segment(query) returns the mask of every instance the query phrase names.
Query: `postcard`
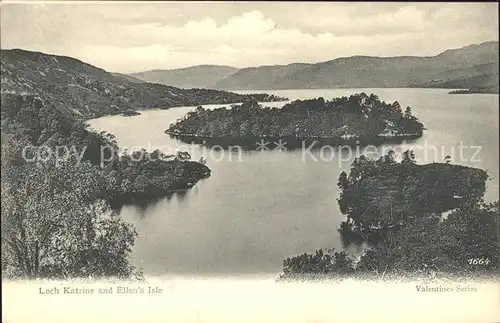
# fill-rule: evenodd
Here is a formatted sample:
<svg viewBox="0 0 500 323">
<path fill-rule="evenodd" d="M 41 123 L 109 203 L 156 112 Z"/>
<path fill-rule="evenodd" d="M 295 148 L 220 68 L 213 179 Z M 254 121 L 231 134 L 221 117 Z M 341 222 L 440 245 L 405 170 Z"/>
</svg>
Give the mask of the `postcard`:
<svg viewBox="0 0 500 323">
<path fill-rule="evenodd" d="M 1 2 L 1 203 L 2 323 L 83 322 L 269 322 L 298 323 L 319 322 L 500 322 L 499 122 L 499 68 L 498 3 L 316 2 L 33 1 L 9 0 Z"/>
</svg>

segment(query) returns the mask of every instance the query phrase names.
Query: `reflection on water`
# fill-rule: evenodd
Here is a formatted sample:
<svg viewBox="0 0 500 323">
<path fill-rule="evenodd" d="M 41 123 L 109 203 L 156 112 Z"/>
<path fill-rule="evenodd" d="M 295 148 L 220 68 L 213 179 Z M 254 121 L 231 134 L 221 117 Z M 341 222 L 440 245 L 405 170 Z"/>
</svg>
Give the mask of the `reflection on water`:
<svg viewBox="0 0 500 323">
<path fill-rule="evenodd" d="M 321 248 L 341 248 L 342 244 L 337 230 L 344 217 L 340 212 L 336 200 L 339 194 L 337 180 L 341 171 L 348 171 L 353 158 L 364 152 L 361 146 L 348 151 L 335 146 L 328 154 L 320 149 L 313 149 L 305 155 L 302 149 L 257 151 L 214 151 L 204 145 L 184 143 L 163 133 L 170 124 L 195 107 L 183 107 L 166 110 L 152 110 L 141 112 L 140 116 L 129 117 L 111 116 L 89 121 L 93 128 L 114 133 L 120 146 L 130 149 L 142 147 L 150 150 L 158 148 L 170 154 L 178 148 L 189 151 L 193 159 L 207 158 L 207 166 L 212 169 L 211 177 L 201 181 L 190 190 L 174 193 L 162 199 L 140 205 L 126 205 L 121 208 L 121 216 L 135 224 L 139 235 L 136 243 L 133 262 L 148 275 L 182 274 L 195 275 L 273 274 L 280 272 L 283 258 Z M 442 161 L 446 155 L 451 155 L 453 163 L 486 169 L 491 177 L 486 194 L 488 200 L 498 199 L 498 95 L 449 95 L 448 90 L 430 89 L 332 89 L 328 90 L 288 90 L 267 92 L 293 99 L 304 99 L 322 96 L 326 99 L 360 92 L 375 93 L 384 101 L 399 101 L 402 107 L 411 106 L 413 112 L 427 127 L 422 138 L 398 144 L 381 144 L 370 156 L 375 157 L 390 149 L 400 152 L 413 147 L 420 163 Z M 481 147 L 464 149 L 461 157 L 457 148 L 460 144 Z M 284 102 L 272 102 L 268 106 L 282 106 Z"/>
</svg>

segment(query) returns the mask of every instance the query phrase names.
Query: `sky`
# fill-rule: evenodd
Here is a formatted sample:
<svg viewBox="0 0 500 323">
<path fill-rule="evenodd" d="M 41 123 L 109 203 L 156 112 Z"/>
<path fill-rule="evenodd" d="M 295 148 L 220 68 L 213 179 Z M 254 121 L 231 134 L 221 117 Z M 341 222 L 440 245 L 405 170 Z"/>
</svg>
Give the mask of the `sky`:
<svg viewBox="0 0 500 323">
<path fill-rule="evenodd" d="M 404 3 L 272 2 L 114 2 L 54 1 L 50 2 L 9 0 L 0 4 L 1 49 L 17 48 L 73 57 L 112 72 L 130 73 L 153 69 L 172 69 L 204 64 L 228 65 L 240 68 L 263 65 L 286 64 L 297 62 L 314 63 L 355 55 L 382 56 L 399 56 L 403 55 L 432 56 L 449 49 L 498 39 L 498 3 Z"/>
</svg>

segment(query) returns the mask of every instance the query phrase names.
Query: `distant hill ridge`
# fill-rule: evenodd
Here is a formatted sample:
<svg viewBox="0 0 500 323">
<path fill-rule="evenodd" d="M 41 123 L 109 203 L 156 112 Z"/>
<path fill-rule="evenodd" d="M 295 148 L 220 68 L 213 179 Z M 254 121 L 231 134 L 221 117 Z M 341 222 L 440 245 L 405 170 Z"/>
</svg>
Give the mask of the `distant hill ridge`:
<svg viewBox="0 0 500 323">
<path fill-rule="evenodd" d="M 171 85 L 182 88 L 209 88 L 209 85 L 214 84 L 220 80 L 225 78 L 237 72 L 239 69 L 230 66 L 212 65 L 200 65 L 196 66 L 178 69 L 168 70 L 155 69 L 153 70 L 142 72 L 129 74 L 133 77 L 147 82 L 156 83 L 167 85 Z"/>
<path fill-rule="evenodd" d="M 498 41 L 490 41 L 485 43 L 469 45 L 461 48 L 447 50 L 435 56 L 409 56 L 379 57 L 358 55 L 349 57 L 342 57 L 327 61 L 312 64 L 304 63 L 294 63 L 286 65 L 271 65 L 238 69 L 231 67 L 210 65 L 209 71 L 203 65 L 180 69 L 168 70 L 157 70 L 131 74 L 132 76 L 145 81 L 173 85 L 181 87 L 189 87 L 194 84 L 198 87 L 231 90 L 248 90 L 310 88 L 353 88 L 394 87 L 434 87 L 453 88 L 464 85 L 471 87 L 493 87 L 498 89 L 499 45 Z"/>
</svg>

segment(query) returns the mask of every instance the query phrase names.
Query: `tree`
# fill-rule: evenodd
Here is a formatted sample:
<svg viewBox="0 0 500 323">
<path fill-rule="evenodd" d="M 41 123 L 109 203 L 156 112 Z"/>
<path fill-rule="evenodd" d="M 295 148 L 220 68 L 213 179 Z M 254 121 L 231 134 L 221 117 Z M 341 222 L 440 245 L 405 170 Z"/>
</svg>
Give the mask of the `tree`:
<svg viewBox="0 0 500 323">
<path fill-rule="evenodd" d="M 3 274 L 8 277 L 36 278 L 114 277 L 129 278 L 140 274 L 129 264 L 129 258 L 136 235 L 135 229 L 113 213 L 106 201 L 97 198 L 96 193 L 100 191 L 104 180 L 94 167 L 87 162 L 76 168 L 73 160 L 58 167 L 49 163 L 30 165 L 19 176 L 18 181 L 2 181 L 2 266 Z"/>
<path fill-rule="evenodd" d="M 386 156 L 386 160 L 391 164 L 394 164 L 396 162 L 395 158 L 396 154 L 394 150 L 389 150 L 389 151 Z"/>
<path fill-rule="evenodd" d="M 349 185 L 349 181 L 347 177 L 347 175 L 345 171 L 342 171 L 340 175 L 338 180 L 338 184 L 339 188 L 343 191 L 347 189 Z"/>
<path fill-rule="evenodd" d="M 178 151 L 177 154 L 177 160 L 182 161 L 187 161 L 191 159 L 191 155 L 186 151 Z"/>
<path fill-rule="evenodd" d="M 416 162 L 415 155 L 413 151 L 414 150 L 407 150 L 403 152 L 403 158 L 401 162 L 401 164 L 415 164 Z"/>
<path fill-rule="evenodd" d="M 412 117 L 411 107 L 407 106 L 404 113 L 404 118 L 409 119 L 413 118 Z"/>
<path fill-rule="evenodd" d="M 392 108 L 395 114 L 397 114 L 401 115 L 401 106 L 399 102 L 398 101 L 394 101 L 393 105 L 392 103 Z"/>
</svg>

